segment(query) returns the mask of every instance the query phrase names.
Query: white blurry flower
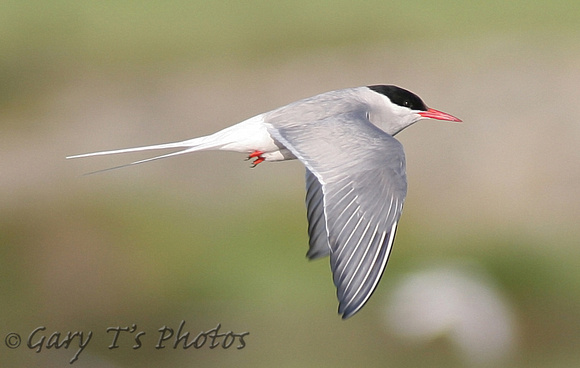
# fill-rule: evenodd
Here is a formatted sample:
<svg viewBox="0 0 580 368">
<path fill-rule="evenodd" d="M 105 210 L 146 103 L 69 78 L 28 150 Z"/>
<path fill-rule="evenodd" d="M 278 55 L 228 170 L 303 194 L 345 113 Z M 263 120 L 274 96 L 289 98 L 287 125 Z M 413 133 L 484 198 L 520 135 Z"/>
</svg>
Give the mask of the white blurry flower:
<svg viewBox="0 0 580 368">
<path fill-rule="evenodd" d="M 387 324 L 396 335 L 414 342 L 420 342 L 443 336 L 448 337 L 470 364 L 493 364 L 508 356 L 515 343 L 515 323 L 508 303 L 490 282 L 479 273 L 470 272 L 464 267 L 453 265 L 436 267 L 408 275 L 401 280 L 387 297 L 386 318 Z"/>
</svg>

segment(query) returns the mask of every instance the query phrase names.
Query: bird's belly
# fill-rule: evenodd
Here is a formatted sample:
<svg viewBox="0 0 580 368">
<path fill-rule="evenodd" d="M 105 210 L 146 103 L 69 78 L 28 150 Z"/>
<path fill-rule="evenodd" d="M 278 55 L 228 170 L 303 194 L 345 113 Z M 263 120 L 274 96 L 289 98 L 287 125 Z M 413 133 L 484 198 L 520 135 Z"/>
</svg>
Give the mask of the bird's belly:
<svg viewBox="0 0 580 368">
<path fill-rule="evenodd" d="M 261 156 L 264 157 L 266 161 L 280 161 L 296 159 L 296 157 L 287 149 L 283 147 L 275 151 L 265 152 Z"/>
<path fill-rule="evenodd" d="M 267 161 L 280 161 L 293 159 L 297 158 L 292 153 L 270 135 L 268 131 L 268 127 L 264 122 L 263 115 L 258 115 L 214 134 L 216 141 L 224 142 L 219 147 L 219 149 L 246 153 L 251 154 L 257 151 L 261 152 L 261 156 Z"/>
</svg>

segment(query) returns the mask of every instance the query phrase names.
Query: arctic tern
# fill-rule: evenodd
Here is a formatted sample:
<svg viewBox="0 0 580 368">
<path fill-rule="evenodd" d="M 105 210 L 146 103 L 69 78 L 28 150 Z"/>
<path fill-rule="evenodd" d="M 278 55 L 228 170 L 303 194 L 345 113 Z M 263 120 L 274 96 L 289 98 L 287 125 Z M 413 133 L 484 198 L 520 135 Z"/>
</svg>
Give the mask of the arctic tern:
<svg viewBox="0 0 580 368">
<path fill-rule="evenodd" d="M 299 160 L 306 166 L 306 197 L 309 243 L 308 258 L 314 259 L 330 255 L 330 264 L 339 302 L 338 312 L 345 319 L 358 312 L 374 292 L 385 269 L 393 244 L 407 189 L 405 158 L 402 145 L 393 136 L 419 120 L 428 118 L 456 122 L 462 121 L 451 115 L 430 108 L 414 93 L 393 85 L 374 85 L 333 91 L 307 98 L 250 118 L 213 134 L 179 142 L 75 155 L 66 158 L 75 158 L 160 149 L 182 149 L 175 152 L 133 162 L 118 168 L 201 150 L 224 150 L 245 153 L 255 166 L 265 161 Z"/>
</svg>

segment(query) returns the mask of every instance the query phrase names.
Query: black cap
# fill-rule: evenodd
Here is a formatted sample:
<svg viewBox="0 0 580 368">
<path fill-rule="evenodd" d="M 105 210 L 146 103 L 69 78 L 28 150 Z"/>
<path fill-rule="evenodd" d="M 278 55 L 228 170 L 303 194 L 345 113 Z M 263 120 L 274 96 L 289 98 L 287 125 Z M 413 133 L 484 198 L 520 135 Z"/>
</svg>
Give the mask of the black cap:
<svg viewBox="0 0 580 368">
<path fill-rule="evenodd" d="M 399 87 L 392 85 L 374 85 L 372 86 L 368 86 L 368 88 L 376 92 L 384 95 L 389 98 L 390 101 L 398 105 L 414 110 L 427 111 L 428 109 L 420 97 L 409 91 Z"/>
</svg>

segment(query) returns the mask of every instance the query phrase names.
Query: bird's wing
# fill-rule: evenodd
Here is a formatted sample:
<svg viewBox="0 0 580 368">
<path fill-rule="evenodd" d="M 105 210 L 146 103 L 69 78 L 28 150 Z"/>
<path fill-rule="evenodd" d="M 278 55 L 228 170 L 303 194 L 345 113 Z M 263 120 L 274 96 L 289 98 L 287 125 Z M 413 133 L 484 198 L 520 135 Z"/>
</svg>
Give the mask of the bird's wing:
<svg viewBox="0 0 580 368">
<path fill-rule="evenodd" d="M 328 239 L 328 235 L 326 225 L 326 217 L 324 213 L 324 203 L 322 187 L 316 176 L 307 167 L 306 172 L 306 187 L 307 191 L 306 200 L 308 225 L 309 245 L 309 249 L 306 256 L 311 259 L 317 259 L 329 255 L 331 251 Z"/>
<path fill-rule="evenodd" d="M 331 268 L 339 302 L 339 313 L 348 318 L 358 311 L 367 301 L 375 289 L 383 273 L 392 247 L 406 192 L 405 158 L 401 144 L 391 136 L 381 130 L 370 122 L 364 112 L 336 116 L 302 124 L 298 122 L 272 121 L 269 127 L 269 133 L 304 163 L 307 169 L 307 197 L 310 243 L 309 255 L 313 258 L 330 253 Z"/>
</svg>

